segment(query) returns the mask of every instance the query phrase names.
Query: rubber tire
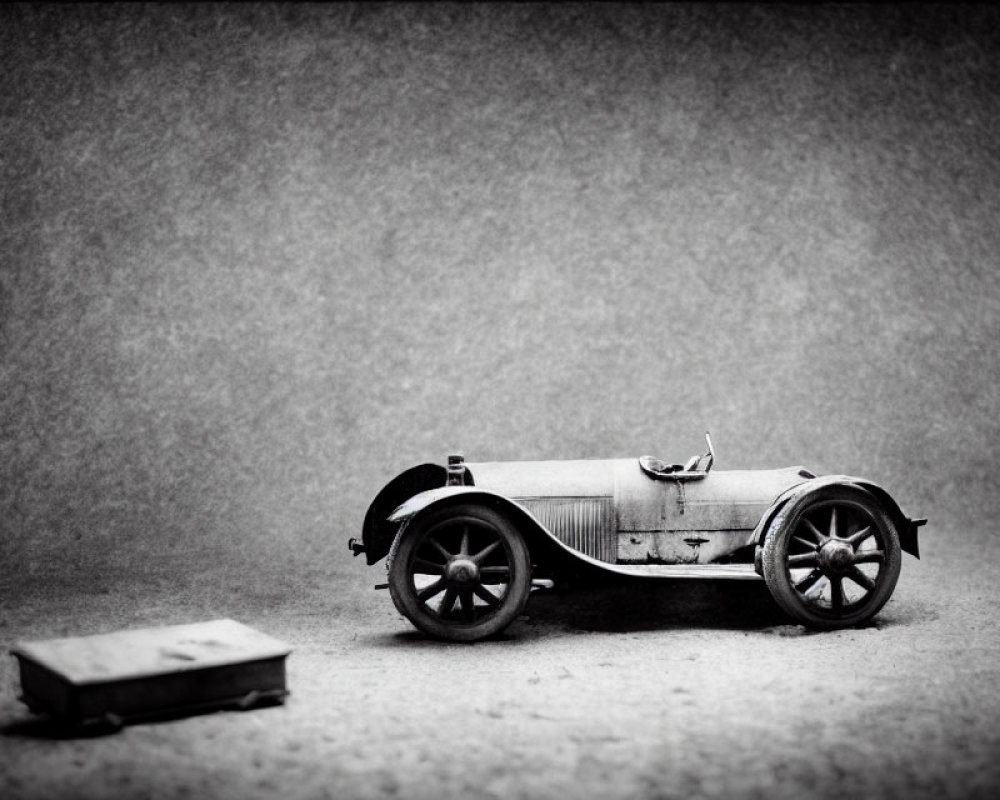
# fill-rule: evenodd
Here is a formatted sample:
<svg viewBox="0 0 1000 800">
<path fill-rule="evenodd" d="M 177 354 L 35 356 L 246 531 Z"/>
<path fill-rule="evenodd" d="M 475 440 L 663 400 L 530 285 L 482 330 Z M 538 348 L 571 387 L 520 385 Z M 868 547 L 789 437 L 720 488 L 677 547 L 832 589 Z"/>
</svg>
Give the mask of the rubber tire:
<svg viewBox="0 0 1000 800">
<path fill-rule="evenodd" d="M 808 494 L 781 510 L 770 524 L 763 544 L 762 563 L 765 582 L 775 601 L 790 616 L 808 627 L 819 630 L 830 630 L 856 626 L 865 623 L 881 610 L 890 597 L 898 580 L 901 564 L 901 552 L 898 533 L 894 524 L 873 495 L 857 486 L 833 486 Z M 885 559 L 877 576 L 876 585 L 856 608 L 850 608 L 841 614 L 806 603 L 793 585 L 785 562 L 791 537 L 798 528 L 803 517 L 821 507 L 830 505 L 845 506 L 861 510 L 869 516 L 876 527 L 881 546 L 885 553 Z"/>
<path fill-rule="evenodd" d="M 528 599 L 531 588 L 531 563 L 528 549 L 520 533 L 506 517 L 491 508 L 476 504 L 460 504 L 433 510 L 410 521 L 398 534 L 389 555 L 387 566 L 390 594 L 397 609 L 418 629 L 428 635 L 441 640 L 459 642 L 475 642 L 498 634 L 520 615 Z M 482 618 L 472 623 L 443 619 L 429 609 L 417 598 L 412 576 L 411 564 L 426 535 L 443 524 L 463 517 L 471 518 L 492 529 L 502 543 L 511 575 L 499 607 Z"/>
</svg>

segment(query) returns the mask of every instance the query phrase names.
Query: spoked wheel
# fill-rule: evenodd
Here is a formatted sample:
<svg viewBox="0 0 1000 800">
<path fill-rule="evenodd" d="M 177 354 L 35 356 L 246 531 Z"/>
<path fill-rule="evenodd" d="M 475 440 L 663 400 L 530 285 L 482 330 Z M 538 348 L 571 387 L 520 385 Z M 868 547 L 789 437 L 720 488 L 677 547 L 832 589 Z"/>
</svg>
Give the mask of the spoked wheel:
<svg viewBox="0 0 1000 800">
<path fill-rule="evenodd" d="M 529 554 L 521 536 L 506 518 L 491 509 L 475 505 L 461 505 L 432 512 L 396 540 L 389 562 L 389 590 L 397 609 L 422 631 L 434 637 L 454 641 L 475 641 L 496 634 L 508 626 L 523 609 L 531 588 Z"/>
<path fill-rule="evenodd" d="M 817 629 L 831 629 L 857 625 L 866 621 L 879 611 L 893 593 L 899 574 L 901 557 L 898 534 L 893 524 L 872 495 L 855 487 L 834 487 L 805 498 L 777 516 L 768 531 L 763 550 L 762 563 L 766 583 L 779 606 L 800 622 Z"/>
</svg>

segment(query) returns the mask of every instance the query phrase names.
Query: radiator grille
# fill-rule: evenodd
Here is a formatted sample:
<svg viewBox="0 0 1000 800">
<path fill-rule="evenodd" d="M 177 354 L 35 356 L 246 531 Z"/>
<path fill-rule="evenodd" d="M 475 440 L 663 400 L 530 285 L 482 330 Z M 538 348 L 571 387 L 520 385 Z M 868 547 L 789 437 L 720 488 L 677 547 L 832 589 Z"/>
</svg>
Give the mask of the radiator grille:
<svg viewBox="0 0 1000 800">
<path fill-rule="evenodd" d="M 561 497 L 557 498 L 518 498 L 517 501 L 532 513 L 542 525 L 566 545 L 593 558 L 610 563 L 615 563 L 617 557 L 616 540 L 613 529 L 614 519 L 612 497 Z"/>
</svg>

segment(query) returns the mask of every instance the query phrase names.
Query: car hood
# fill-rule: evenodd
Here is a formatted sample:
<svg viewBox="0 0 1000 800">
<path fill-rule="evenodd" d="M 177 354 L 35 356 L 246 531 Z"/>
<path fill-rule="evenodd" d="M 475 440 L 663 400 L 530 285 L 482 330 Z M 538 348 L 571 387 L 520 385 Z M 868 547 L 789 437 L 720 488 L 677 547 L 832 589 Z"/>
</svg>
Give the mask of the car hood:
<svg viewBox="0 0 1000 800">
<path fill-rule="evenodd" d="M 578 460 L 468 463 L 466 467 L 475 486 L 512 498 L 547 497 L 580 497 L 613 496 L 616 474 L 627 471 L 629 465 L 638 464 L 634 459 Z"/>
</svg>

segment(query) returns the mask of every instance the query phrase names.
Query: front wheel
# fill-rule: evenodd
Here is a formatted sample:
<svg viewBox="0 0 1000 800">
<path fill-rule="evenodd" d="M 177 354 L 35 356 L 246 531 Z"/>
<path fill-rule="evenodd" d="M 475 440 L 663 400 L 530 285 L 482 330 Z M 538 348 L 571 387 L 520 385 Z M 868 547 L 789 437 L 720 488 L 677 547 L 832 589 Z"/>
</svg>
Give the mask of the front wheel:
<svg viewBox="0 0 1000 800">
<path fill-rule="evenodd" d="M 870 493 L 856 487 L 840 486 L 830 488 L 796 501 L 780 512 L 769 527 L 763 547 L 762 562 L 765 581 L 777 604 L 798 621 L 816 629 L 832 629 L 853 626 L 866 622 L 882 608 L 893 592 L 899 575 L 901 559 L 898 534 L 891 520 Z"/>
<path fill-rule="evenodd" d="M 395 543 L 389 561 L 389 590 L 397 609 L 423 632 L 443 640 L 470 642 L 486 638 L 503 630 L 518 616 L 526 603 L 531 587 L 531 566 L 527 548 L 519 532 L 505 517 L 490 508 L 466 504 L 437 510 L 407 526 Z"/>
</svg>

